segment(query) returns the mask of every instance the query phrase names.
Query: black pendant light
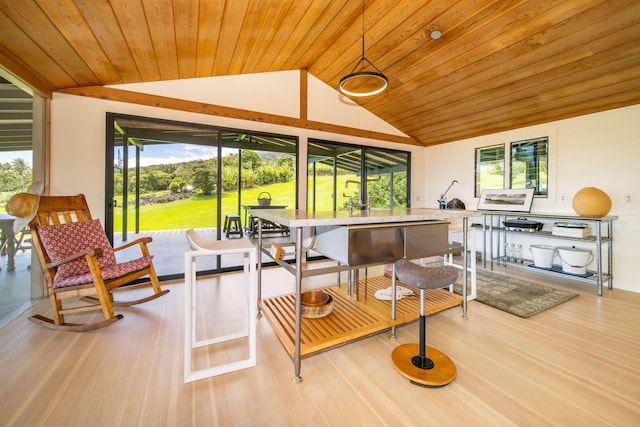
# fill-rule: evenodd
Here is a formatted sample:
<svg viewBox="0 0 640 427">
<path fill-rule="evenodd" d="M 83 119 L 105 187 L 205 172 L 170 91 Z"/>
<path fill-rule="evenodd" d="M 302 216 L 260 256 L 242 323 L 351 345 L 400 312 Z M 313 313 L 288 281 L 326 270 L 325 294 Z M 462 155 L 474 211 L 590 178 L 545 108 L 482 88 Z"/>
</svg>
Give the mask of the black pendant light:
<svg viewBox="0 0 640 427">
<path fill-rule="evenodd" d="M 362 56 L 349 74 L 341 78 L 339 84 L 340 91 L 346 95 L 358 97 L 369 96 L 380 93 L 386 89 L 388 85 L 388 78 L 372 63 L 365 56 L 364 21 L 364 0 L 362 2 Z M 363 63 L 368 64 L 374 71 L 366 71 L 366 68 L 361 67 L 361 71 L 356 71 Z M 350 89 L 349 86 L 356 86 Z"/>
</svg>

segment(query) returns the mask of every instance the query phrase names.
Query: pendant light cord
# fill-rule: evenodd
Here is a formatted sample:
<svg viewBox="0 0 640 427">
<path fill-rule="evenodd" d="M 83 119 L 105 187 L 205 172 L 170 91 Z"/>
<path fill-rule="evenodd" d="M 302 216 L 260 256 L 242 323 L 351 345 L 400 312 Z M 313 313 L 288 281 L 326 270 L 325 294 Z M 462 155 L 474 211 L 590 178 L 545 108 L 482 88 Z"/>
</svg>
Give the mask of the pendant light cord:
<svg viewBox="0 0 640 427">
<path fill-rule="evenodd" d="M 339 88 L 341 92 L 347 95 L 359 97 L 360 96 L 368 96 L 377 94 L 385 90 L 388 85 L 388 79 L 374 64 L 365 57 L 365 1 L 362 0 L 362 55 L 359 61 L 357 61 L 351 73 L 341 78 L 339 84 Z M 361 91 L 362 92 L 349 90 L 346 86 L 348 81 L 357 81 L 364 78 L 377 80 L 381 83 L 378 87 L 371 90 Z M 363 63 L 364 61 L 376 71 L 356 71 L 359 65 Z"/>
<path fill-rule="evenodd" d="M 365 20 L 364 15 L 365 13 L 364 0 L 362 2 L 362 59 L 366 58 L 365 57 L 365 31 L 364 26 Z"/>
</svg>

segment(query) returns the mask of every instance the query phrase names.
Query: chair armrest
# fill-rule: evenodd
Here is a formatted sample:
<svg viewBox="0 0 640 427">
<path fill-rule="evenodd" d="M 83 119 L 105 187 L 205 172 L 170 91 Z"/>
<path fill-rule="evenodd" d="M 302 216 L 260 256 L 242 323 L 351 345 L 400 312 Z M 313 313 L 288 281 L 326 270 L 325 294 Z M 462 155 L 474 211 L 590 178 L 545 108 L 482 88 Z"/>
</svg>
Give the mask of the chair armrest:
<svg viewBox="0 0 640 427">
<path fill-rule="evenodd" d="M 144 238 L 139 238 L 130 242 L 124 244 L 118 247 L 114 248 L 113 247 L 114 252 L 125 249 L 126 248 L 137 245 L 146 245 L 146 244 L 151 242 L 153 238 L 149 237 L 142 237 Z"/>
<path fill-rule="evenodd" d="M 64 264 L 86 256 L 98 256 L 103 252 L 101 248 L 96 248 L 94 249 L 88 249 L 65 258 L 55 262 L 47 263 L 46 266 L 48 268 L 54 268 Z"/>
</svg>

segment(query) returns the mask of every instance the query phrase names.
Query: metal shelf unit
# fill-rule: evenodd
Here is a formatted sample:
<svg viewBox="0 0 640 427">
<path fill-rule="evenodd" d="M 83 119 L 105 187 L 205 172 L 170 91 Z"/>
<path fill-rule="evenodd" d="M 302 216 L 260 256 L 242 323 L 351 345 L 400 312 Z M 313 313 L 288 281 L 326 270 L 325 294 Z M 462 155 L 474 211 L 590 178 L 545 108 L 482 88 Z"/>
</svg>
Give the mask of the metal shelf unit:
<svg viewBox="0 0 640 427">
<path fill-rule="evenodd" d="M 589 244 L 595 246 L 595 258 L 596 268 L 592 276 L 582 277 L 549 270 L 536 268 L 536 271 L 573 279 L 596 283 L 598 296 L 602 296 L 602 287 L 605 282 L 610 290 L 613 285 L 613 252 L 612 248 L 613 234 L 613 222 L 618 216 L 590 217 L 585 217 L 570 215 L 536 214 L 517 212 L 489 211 L 482 211 L 483 217 L 483 241 L 482 258 L 483 268 L 487 268 L 487 262 L 492 271 L 494 262 L 526 268 L 533 261 L 525 260 L 521 262 L 513 262 L 508 259 L 507 254 L 501 252 L 507 243 L 507 236 L 513 234 L 535 238 L 564 240 Z M 573 221 L 585 223 L 589 223 L 596 234 L 583 238 L 553 235 L 550 231 L 524 232 L 505 229 L 501 224 L 510 217 L 529 218 L 551 221 Z M 603 271 L 603 250 L 606 251 L 607 269 Z M 494 256 L 494 235 L 498 244 L 496 253 Z"/>
</svg>

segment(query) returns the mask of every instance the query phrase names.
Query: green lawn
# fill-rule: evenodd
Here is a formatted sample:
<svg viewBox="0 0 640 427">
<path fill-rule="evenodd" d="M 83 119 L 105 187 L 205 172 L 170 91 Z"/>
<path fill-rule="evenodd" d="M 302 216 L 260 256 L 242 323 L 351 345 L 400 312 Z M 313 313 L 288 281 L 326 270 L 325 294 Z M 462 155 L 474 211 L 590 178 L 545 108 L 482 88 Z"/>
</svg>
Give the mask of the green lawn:
<svg viewBox="0 0 640 427">
<path fill-rule="evenodd" d="M 216 216 L 217 196 L 213 196 L 194 195 L 188 199 L 167 203 L 140 206 L 140 230 L 163 230 L 192 228 L 209 228 L 215 226 Z M 258 195 L 264 191 L 270 192 L 272 199 L 272 204 L 286 205 L 291 209 L 295 208 L 295 181 L 280 183 L 253 189 L 243 190 L 243 197 L 242 204 L 257 204 Z M 316 211 L 332 211 L 332 176 L 322 176 L 317 178 L 317 186 Z M 238 211 L 238 205 L 237 192 L 222 194 L 222 214 L 231 213 L 239 213 L 244 220 L 244 210 Z M 337 184 L 338 210 L 346 200 L 342 193 L 355 194 L 356 187 L 345 188 L 346 179 L 358 180 L 357 176 L 347 176 L 339 175 Z M 114 214 L 114 230 L 120 231 L 122 222 L 122 209 L 117 208 Z M 129 231 L 134 230 L 135 224 L 135 207 L 129 206 L 128 219 Z M 116 197 L 118 206 L 122 206 L 122 197 Z M 5 212 L 4 203 L 0 207 L 0 212 Z"/>
<path fill-rule="evenodd" d="M 195 195 L 187 199 L 166 203 L 145 205 L 140 207 L 140 231 L 196 228 L 210 228 L 216 225 L 216 216 L 217 196 Z M 291 209 L 295 209 L 295 181 L 264 186 L 259 188 L 243 190 L 242 195 L 242 204 L 257 204 L 258 195 L 264 191 L 270 193 L 272 200 L 272 204 L 285 205 Z M 318 177 L 318 196 L 316 202 L 316 211 L 332 210 L 332 201 L 331 196 L 332 190 L 331 183 L 332 177 Z M 240 213 L 244 225 L 244 209 L 238 210 L 238 203 L 237 192 L 222 194 L 222 215 L 229 213 Z M 340 206 L 343 201 L 342 192 L 347 191 L 351 194 L 355 192 L 355 188 L 344 189 L 344 184 L 347 179 L 358 179 L 353 176 L 338 176 L 338 202 Z M 114 216 L 114 231 L 121 231 L 122 217 L 122 209 L 116 209 Z M 130 205 L 128 215 L 129 232 L 135 229 L 135 209 Z M 121 199 L 116 198 L 121 207 Z"/>
</svg>

